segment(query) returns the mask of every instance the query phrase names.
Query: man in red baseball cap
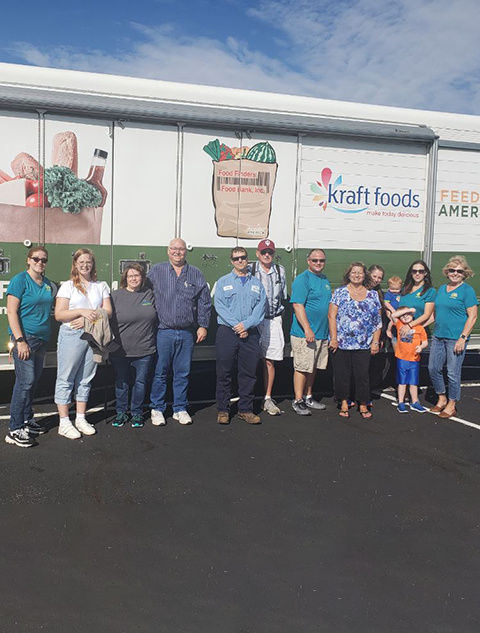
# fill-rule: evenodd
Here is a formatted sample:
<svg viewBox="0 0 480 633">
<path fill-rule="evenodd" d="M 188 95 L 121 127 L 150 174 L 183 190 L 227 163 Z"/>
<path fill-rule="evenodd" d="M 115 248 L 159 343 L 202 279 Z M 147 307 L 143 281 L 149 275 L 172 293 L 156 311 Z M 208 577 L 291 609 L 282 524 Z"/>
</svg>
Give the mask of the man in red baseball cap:
<svg viewBox="0 0 480 633">
<path fill-rule="evenodd" d="M 281 411 L 272 398 L 272 393 L 275 376 L 275 361 L 283 360 L 285 343 L 284 339 L 282 319 L 284 308 L 283 301 L 287 299 L 285 268 L 278 263 L 274 263 L 276 249 L 275 244 L 271 239 L 265 239 L 259 242 L 256 252 L 257 261 L 251 265 L 251 274 L 259 279 L 263 284 L 266 295 L 265 318 L 259 326 L 261 351 L 264 364 L 264 376 L 265 396 L 263 409 L 271 415 L 280 415 Z"/>
</svg>

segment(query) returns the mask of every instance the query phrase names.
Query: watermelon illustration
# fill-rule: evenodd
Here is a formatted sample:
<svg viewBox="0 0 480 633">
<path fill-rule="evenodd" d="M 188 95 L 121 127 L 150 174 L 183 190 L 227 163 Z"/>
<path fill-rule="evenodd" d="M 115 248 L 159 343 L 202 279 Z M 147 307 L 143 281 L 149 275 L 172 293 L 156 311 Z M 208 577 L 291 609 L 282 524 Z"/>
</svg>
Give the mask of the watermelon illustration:
<svg viewBox="0 0 480 633">
<path fill-rule="evenodd" d="M 271 145 L 267 142 L 261 142 L 254 145 L 247 154 L 246 158 L 253 161 L 265 163 L 276 163 L 276 155 L 274 150 Z"/>
</svg>

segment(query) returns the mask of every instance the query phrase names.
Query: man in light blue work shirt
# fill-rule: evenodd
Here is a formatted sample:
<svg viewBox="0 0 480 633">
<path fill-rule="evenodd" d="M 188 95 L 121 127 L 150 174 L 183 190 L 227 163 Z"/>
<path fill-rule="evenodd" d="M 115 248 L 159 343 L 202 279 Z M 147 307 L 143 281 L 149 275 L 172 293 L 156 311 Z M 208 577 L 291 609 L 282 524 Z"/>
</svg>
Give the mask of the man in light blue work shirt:
<svg viewBox="0 0 480 633">
<path fill-rule="evenodd" d="M 217 420 L 219 424 L 229 424 L 229 415 L 232 378 L 236 370 L 238 380 L 239 404 L 238 417 L 250 424 L 258 424 L 262 421 L 253 412 L 253 401 L 257 367 L 260 356 L 260 335 L 257 327 L 264 320 L 266 296 L 262 283 L 249 272 L 247 251 L 242 247 L 234 247 L 231 252 L 231 262 L 234 270 L 218 280 L 215 289 L 215 308 L 217 312 L 218 328 L 216 338 L 216 364 L 217 382 L 216 393 L 218 416 Z"/>
</svg>

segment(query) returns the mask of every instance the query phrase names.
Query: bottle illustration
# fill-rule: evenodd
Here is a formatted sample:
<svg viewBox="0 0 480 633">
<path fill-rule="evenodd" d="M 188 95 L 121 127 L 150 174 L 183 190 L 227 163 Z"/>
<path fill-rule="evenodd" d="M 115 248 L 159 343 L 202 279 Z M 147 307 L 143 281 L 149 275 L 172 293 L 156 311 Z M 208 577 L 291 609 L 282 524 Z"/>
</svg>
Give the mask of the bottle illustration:
<svg viewBox="0 0 480 633">
<path fill-rule="evenodd" d="M 101 193 L 102 197 L 101 207 L 104 207 L 107 197 L 107 191 L 103 185 L 103 180 L 108 152 L 100 149 L 96 148 L 93 157 L 89 171 L 85 181 L 93 186 Z"/>
</svg>

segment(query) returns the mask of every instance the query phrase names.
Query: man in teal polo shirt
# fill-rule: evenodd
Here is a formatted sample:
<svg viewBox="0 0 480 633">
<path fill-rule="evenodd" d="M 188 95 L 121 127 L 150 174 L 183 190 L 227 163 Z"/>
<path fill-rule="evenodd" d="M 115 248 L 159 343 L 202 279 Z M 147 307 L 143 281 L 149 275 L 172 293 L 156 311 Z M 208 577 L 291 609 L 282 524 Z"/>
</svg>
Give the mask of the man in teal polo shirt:
<svg viewBox="0 0 480 633">
<path fill-rule="evenodd" d="M 321 249 L 312 249 L 307 257 L 307 269 L 296 278 L 293 283 L 290 301 L 293 305 L 294 315 L 290 333 L 292 353 L 294 361 L 294 385 L 295 399 L 291 405 L 298 415 L 311 415 L 311 409 L 322 410 L 326 408 L 324 404 L 313 400 L 312 391 L 317 369 L 325 369 L 328 362 L 328 310 L 331 297 L 331 291 L 330 282 L 323 273 L 326 262 L 325 252 Z"/>
</svg>

